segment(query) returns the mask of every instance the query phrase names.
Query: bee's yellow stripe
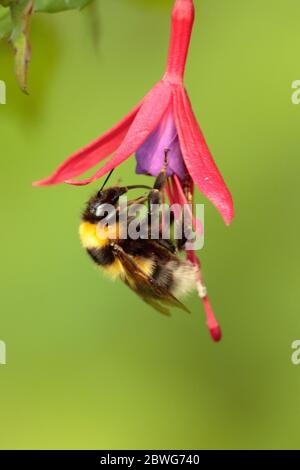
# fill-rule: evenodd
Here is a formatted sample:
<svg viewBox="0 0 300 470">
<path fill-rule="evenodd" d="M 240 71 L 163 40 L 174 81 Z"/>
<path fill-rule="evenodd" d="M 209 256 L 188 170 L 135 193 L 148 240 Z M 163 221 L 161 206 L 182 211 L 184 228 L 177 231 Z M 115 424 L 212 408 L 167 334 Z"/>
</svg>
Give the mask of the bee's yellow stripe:
<svg viewBox="0 0 300 470">
<path fill-rule="evenodd" d="M 118 278 L 119 277 L 124 279 L 126 276 L 126 274 L 123 266 L 120 260 L 116 259 L 112 264 L 106 265 L 101 267 L 108 276 L 114 279 Z"/>
<path fill-rule="evenodd" d="M 153 260 L 136 256 L 135 258 L 134 256 L 134 261 L 136 264 L 140 269 L 142 271 L 148 276 L 151 276 L 153 272 Z"/>
<path fill-rule="evenodd" d="M 99 248 L 103 248 L 109 244 L 110 240 L 108 230 L 103 229 L 98 225 L 87 221 L 83 221 L 80 225 L 79 232 L 80 238 L 83 245 L 85 249 Z M 128 281 L 134 283 L 134 277 L 129 279 L 123 266 L 120 260 L 116 259 L 113 263 L 108 265 L 102 266 L 102 268 L 110 277 L 115 278 L 119 277 L 123 278 L 127 277 Z M 134 261 L 139 268 L 147 275 L 151 275 L 153 271 L 153 260 L 144 258 L 142 257 L 136 256 L 133 257 Z M 110 226 L 110 230 L 112 230 Z"/>
<path fill-rule="evenodd" d="M 134 286 L 134 274 L 130 277 L 129 277 L 122 264 L 120 260 L 116 259 L 112 264 L 103 266 L 101 267 L 105 272 L 107 274 L 114 279 L 120 277 L 124 279 L 126 277 L 130 284 L 132 283 Z M 153 271 L 153 264 L 152 260 L 138 257 L 134 257 L 134 260 L 137 266 L 147 275 L 151 275 Z"/>
<path fill-rule="evenodd" d="M 79 233 L 81 241 L 85 249 L 94 248 L 101 248 L 105 246 L 109 243 L 109 239 L 106 233 L 105 229 L 100 230 L 99 225 L 84 221 L 80 224 Z"/>
</svg>

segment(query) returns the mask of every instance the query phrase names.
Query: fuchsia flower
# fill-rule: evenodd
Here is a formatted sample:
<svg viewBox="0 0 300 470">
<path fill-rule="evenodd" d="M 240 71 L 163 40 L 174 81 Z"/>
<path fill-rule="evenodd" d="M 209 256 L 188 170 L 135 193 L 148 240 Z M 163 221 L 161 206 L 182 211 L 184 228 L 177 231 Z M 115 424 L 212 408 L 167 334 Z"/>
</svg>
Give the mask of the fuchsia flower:
<svg viewBox="0 0 300 470">
<path fill-rule="evenodd" d="M 226 224 L 230 223 L 234 214 L 233 202 L 229 191 L 211 155 L 193 112 L 183 81 L 185 66 L 194 19 L 194 11 L 193 0 L 175 0 L 172 16 L 171 38 L 167 66 L 162 80 L 157 83 L 137 106 L 115 126 L 97 139 L 74 154 L 68 159 L 48 178 L 34 183 L 35 186 L 50 185 L 64 182 L 75 185 L 84 185 L 97 180 L 135 154 L 137 162 L 136 173 L 156 176 L 163 166 L 165 150 L 168 149 L 167 172 L 169 179 L 166 191 L 171 203 L 185 204 L 193 201 L 194 184 L 215 206 L 222 216 Z M 214 340 L 218 341 L 221 337 L 221 331 L 211 309 L 200 270 L 200 264 L 194 252 L 190 251 L 186 255 L 197 268 L 197 281 L 198 291 L 205 309 L 208 327 Z M 82 180 L 74 179 L 93 167 L 112 154 L 111 158 L 90 177 Z"/>
</svg>

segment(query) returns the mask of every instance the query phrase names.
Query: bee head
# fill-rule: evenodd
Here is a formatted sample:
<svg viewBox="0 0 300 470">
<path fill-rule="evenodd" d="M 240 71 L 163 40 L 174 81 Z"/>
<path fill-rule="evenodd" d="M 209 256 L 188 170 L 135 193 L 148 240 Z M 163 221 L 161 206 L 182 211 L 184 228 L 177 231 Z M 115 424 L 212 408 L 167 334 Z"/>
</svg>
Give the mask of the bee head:
<svg viewBox="0 0 300 470">
<path fill-rule="evenodd" d="M 87 204 L 86 210 L 84 211 L 83 216 L 84 220 L 95 221 L 93 222 L 100 221 L 104 216 L 105 210 L 111 206 L 116 207 L 116 206 L 121 195 L 125 194 L 127 191 L 127 187 L 120 187 L 116 186 L 103 190 L 98 191 L 95 195 L 91 197 Z"/>
<path fill-rule="evenodd" d="M 105 190 L 101 190 L 97 192 L 96 196 L 98 203 L 103 204 L 110 204 L 115 206 L 121 196 L 127 192 L 127 188 L 126 187 L 122 187 L 114 186 L 116 187 L 112 187 Z"/>
</svg>

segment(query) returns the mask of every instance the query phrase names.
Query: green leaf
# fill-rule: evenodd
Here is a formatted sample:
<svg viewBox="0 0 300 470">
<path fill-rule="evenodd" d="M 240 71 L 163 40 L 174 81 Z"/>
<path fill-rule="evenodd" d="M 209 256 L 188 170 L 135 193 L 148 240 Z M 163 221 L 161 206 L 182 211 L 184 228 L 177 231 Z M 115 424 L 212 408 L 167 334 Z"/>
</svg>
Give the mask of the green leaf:
<svg viewBox="0 0 300 470">
<path fill-rule="evenodd" d="M 12 22 L 9 8 L 5 8 L 2 6 L 0 6 L 0 40 L 4 38 L 5 38 L 9 37 L 12 31 Z"/>
<path fill-rule="evenodd" d="M 15 74 L 20 87 L 27 94 L 27 82 L 28 68 L 31 52 L 29 40 L 29 30 L 31 17 L 33 12 L 43 12 L 54 13 L 74 9 L 82 9 L 95 0 L 0 0 L 0 40 L 7 37 L 13 46 L 15 57 Z"/>
<path fill-rule="evenodd" d="M 16 3 L 17 0 L 0 0 L 0 5 L 4 5 L 2 6 L 6 7 L 13 3 Z"/>
<path fill-rule="evenodd" d="M 68 10 L 77 9 L 81 9 L 88 5 L 88 4 L 93 2 L 94 0 L 35 0 L 34 12 L 43 12 L 54 13 Z"/>
<path fill-rule="evenodd" d="M 30 50 L 29 35 L 29 31 L 30 21 L 33 9 L 34 0 L 20 0 L 16 3 L 12 3 L 10 6 L 13 28 L 10 40 L 13 46 L 15 55 L 15 71 L 17 80 L 23 92 L 27 93 L 27 75 L 31 52 Z"/>
</svg>

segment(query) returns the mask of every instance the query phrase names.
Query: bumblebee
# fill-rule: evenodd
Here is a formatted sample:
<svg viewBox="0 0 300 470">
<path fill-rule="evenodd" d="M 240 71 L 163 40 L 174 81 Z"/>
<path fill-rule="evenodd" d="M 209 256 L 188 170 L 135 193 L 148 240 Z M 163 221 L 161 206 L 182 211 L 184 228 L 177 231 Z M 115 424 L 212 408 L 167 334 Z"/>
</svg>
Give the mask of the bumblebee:
<svg viewBox="0 0 300 470">
<path fill-rule="evenodd" d="M 177 299 L 195 288 L 195 268 L 192 263 L 179 257 L 179 253 L 183 248 L 186 240 L 182 239 L 175 242 L 170 239 L 164 239 L 160 231 L 157 239 L 139 237 L 138 239 L 133 239 L 128 236 L 124 238 L 120 236 L 121 224 L 119 198 L 130 190 L 140 188 L 147 189 L 146 195 L 134 200 L 129 200 L 128 207 L 137 202 L 144 203 L 147 210 L 146 218 L 149 222 L 151 218 L 153 205 L 161 203 L 161 194 L 167 179 L 165 167 L 156 178 L 153 188 L 146 186 L 116 186 L 104 189 L 105 183 L 101 189 L 89 199 L 81 217 L 80 236 L 82 244 L 93 261 L 114 279 L 119 278 L 145 302 L 162 314 L 170 316 L 169 306 L 174 306 L 188 312 L 187 307 Z M 101 224 L 104 215 L 100 209 L 107 204 L 113 205 L 116 215 L 114 222 L 116 235 L 113 239 L 108 235 L 107 226 Z"/>
</svg>

